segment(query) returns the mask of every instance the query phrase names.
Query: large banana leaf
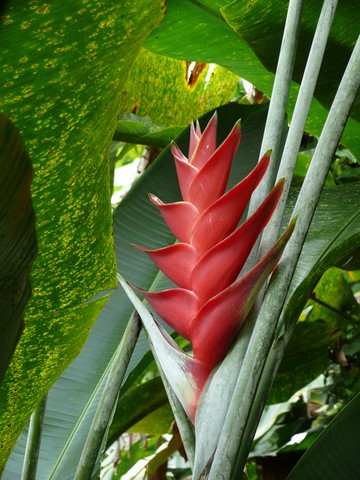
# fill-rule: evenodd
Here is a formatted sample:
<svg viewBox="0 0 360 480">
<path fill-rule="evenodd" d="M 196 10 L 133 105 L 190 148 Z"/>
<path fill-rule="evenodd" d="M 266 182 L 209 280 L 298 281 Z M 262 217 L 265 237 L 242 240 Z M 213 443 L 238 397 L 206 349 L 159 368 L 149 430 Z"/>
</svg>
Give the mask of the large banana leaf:
<svg viewBox="0 0 360 480">
<path fill-rule="evenodd" d="M 231 2 L 227 0 L 203 0 L 197 1 L 185 0 L 181 2 L 171 2 L 165 19 L 153 32 L 145 43 L 145 47 L 153 52 L 183 60 L 192 60 L 217 63 L 251 82 L 266 94 L 270 96 L 273 82 L 288 4 L 288 0 L 257 0 L 249 2 L 238 0 Z M 317 88 L 307 125 L 308 131 L 318 135 L 321 131 L 330 105 L 358 35 L 360 19 L 357 13 L 358 5 L 351 0 L 342 0 L 338 5 Z M 297 58 L 295 64 L 293 80 L 299 83 L 323 1 L 319 0 L 308 2 L 304 2 L 304 10 Z M 342 141 L 359 156 L 360 150 L 357 120 L 349 119 Z M 290 103 L 294 105 L 298 86 L 294 84 L 290 94 Z M 359 96 L 352 112 L 353 118 L 359 120 Z"/>
<path fill-rule="evenodd" d="M 18 127 L 34 164 L 33 198 L 37 221 L 39 252 L 32 275 L 33 295 L 26 312 L 26 327 L 2 387 L 0 397 L 0 471 L 31 412 L 51 385 L 80 351 L 98 314 L 112 291 L 116 286 L 110 202 L 109 147 L 115 126 L 123 88 L 131 65 L 147 35 L 164 15 L 164 1 L 141 0 L 137 2 L 113 1 L 103 4 L 93 0 L 86 2 L 75 0 L 70 3 L 53 1 L 38 5 L 23 0 L 8 2 L 2 20 L 0 65 L 1 107 Z"/>
<path fill-rule="evenodd" d="M 30 160 L 18 131 L 15 127 L 4 115 L 0 114 L 0 237 L 0 309 L 1 313 L 0 324 L 0 385 L 23 329 L 23 310 L 30 297 L 31 291 L 29 273 L 35 256 L 36 248 L 35 217 L 30 194 L 30 187 L 32 175 L 32 169 Z"/>
</svg>

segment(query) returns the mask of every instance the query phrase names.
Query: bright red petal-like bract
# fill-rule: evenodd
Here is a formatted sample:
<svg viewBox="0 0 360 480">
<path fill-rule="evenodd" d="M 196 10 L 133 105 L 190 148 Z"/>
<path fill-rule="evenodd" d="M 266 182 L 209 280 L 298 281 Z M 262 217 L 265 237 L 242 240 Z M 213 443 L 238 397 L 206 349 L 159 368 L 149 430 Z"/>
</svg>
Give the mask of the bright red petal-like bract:
<svg viewBox="0 0 360 480">
<path fill-rule="evenodd" d="M 258 237 L 268 222 L 279 201 L 283 188 L 283 179 L 277 184 L 250 218 L 242 224 L 238 225 L 253 192 L 261 180 L 269 164 L 270 150 L 266 153 L 248 176 L 225 194 L 232 161 L 241 138 L 240 122 L 236 123 L 228 136 L 220 146 L 216 148 L 217 115 L 215 113 L 202 134 L 198 121 L 190 127 L 189 159 L 185 156 L 175 144 L 171 145 L 183 200 L 175 203 L 165 204 L 153 194 L 150 199 L 159 209 L 169 227 L 180 243 L 156 250 L 137 247 L 147 253 L 162 272 L 180 287 L 160 292 L 145 292 L 139 289 L 159 316 L 181 335 L 192 342 L 194 358 L 188 365 L 197 383 L 192 398 L 184 407 L 190 418 L 194 422 L 196 406 L 207 377 L 226 355 L 239 330 L 255 301 L 257 295 L 269 275 L 276 266 L 294 227 L 292 223 L 275 244 L 255 266 L 245 274 L 241 275 L 241 271 Z"/>
</svg>

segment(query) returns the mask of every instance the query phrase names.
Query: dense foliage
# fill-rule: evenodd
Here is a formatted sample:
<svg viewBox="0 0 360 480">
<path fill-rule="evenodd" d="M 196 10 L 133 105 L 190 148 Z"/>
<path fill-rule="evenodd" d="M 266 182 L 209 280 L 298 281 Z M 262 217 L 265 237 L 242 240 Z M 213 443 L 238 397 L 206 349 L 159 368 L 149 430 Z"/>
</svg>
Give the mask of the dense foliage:
<svg viewBox="0 0 360 480">
<path fill-rule="evenodd" d="M 0 108 L 18 130 L 4 120 L 0 125 L 0 161 L 11 165 L 9 176 L 2 167 L 0 204 L 1 228 L 5 246 L 14 244 L 14 249 L 2 247 L 2 272 L 0 280 L 0 305 L 7 305 L 11 295 L 11 317 L 4 315 L 0 321 L 2 354 L 0 371 L 5 373 L 0 389 L 0 466 L 5 480 L 20 479 L 30 414 L 47 393 L 47 400 L 36 479 L 73 479 L 114 356 L 134 309 L 117 283 L 116 269 L 128 280 L 147 289 L 166 289 L 168 280 L 129 244 L 137 243 L 153 249 L 175 242 L 157 210 L 147 204 L 148 191 L 168 202 L 178 201 L 180 195 L 169 145 L 173 139 L 186 152 L 189 135 L 188 124 L 197 117 L 203 127 L 216 109 L 219 117 L 218 142 L 223 140 L 240 117 L 243 137 L 230 174 L 229 187 L 235 185 L 256 165 L 260 152 L 288 3 L 284 0 L 228 1 L 213 0 L 166 2 L 159 0 L 105 2 L 76 0 L 70 3 L 7 1 L 1 19 Z M 336 458 L 345 478 L 351 479 L 356 458 L 351 446 L 358 445 L 360 428 L 347 412 L 358 406 L 360 334 L 358 301 L 360 277 L 357 256 L 360 246 L 359 189 L 359 98 L 358 94 L 334 158 L 282 312 L 283 326 L 295 325 L 274 383 L 249 456 L 248 477 L 258 479 L 255 466 L 276 471 L 280 479 L 308 448 L 309 468 L 315 462 L 337 476 L 329 458 Z M 102 478 L 121 478 L 141 457 L 154 454 L 148 461 L 150 474 L 180 476 L 189 474 L 189 464 L 179 463 L 179 452 L 184 455 L 182 439 L 173 423 L 173 416 L 145 335 L 141 334 L 132 355 L 105 442 L 109 448 L 103 461 Z M 359 28 L 356 1 L 339 1 L 302 141 L 282 225 L 288 222 L 334 96 L 358 36 Z M 321 7 L 321 1 L 305 2 L 287 111 L 289 120 L 279 127 L 286 133 Z M 144 145 L 151 164 L 117 207 L 112 208 L 110 200 L 119 167 L 142 155 Z M 309 448 L 319 433 L 341 409 L 334 423 L 335 436 L 347 438 L 345 450 L 332 449 L 333 439 L 323 435 L 321 447 Z M 29 201 L 28 155 L 34 168 L 31 192 L 36 219 L 37 255 L 34 246 L 34 214 Z M 32 297 L 21 315 L 28 289 L 28 270 L 34 260 L 31 275 Z M 12 232 L 20 228 L 11 219 L 20 215 L 25 233 L 16 239 Z M 239 76 L 255 85 L 249 95 Z M 113 443 L 121 434 L 121 453 Z M 284 334 L 280 328 L 275 337 L 281 344 Z M 300 432 L 304 436 L 295 444 L 292 436 Z M 23 202 L 13 196 L 24 189 Z M 16 185 L 12 178 L 24 178 L 24 184 Z M 267 457 L 275 453 L 278 466 Z M 176 339 L 185 350 L 189 343 Z M 100 456 L 93 474 L 100 471 Z M 293 478 L 301 478 L 301 467 Z"/>
</svg>

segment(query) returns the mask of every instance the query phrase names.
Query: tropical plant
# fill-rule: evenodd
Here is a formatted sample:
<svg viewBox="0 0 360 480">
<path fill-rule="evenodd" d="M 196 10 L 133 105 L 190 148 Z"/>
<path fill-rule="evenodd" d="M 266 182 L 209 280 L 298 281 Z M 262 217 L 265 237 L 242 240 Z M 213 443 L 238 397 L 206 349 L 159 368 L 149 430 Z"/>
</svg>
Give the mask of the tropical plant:
<svg viewBox="0 0 360 480">
<path fill-rule="evenodd" d="M 97 477 L 104 448 L 126 431 L 160 433 L 166 454 L 158 451 L 155 439 L 149 442 L 149 472 L 155 473 L 183 443 L 194 478 L 240 478 L 251 448 L 253 435 L 271 385 L 270 402 L 282 402 L 322 372 L 329 370 L 338 390 L 329 388 L 323 408 L 342 407 L 358 389 L 356 381 L 358 342 L 358 306 L 350 289 L 358 284 L 336 274 L 336 284 L 352 298 L 336 306 L 317 283 L 333 264 L 356 271 L 354 259 L 359 248 L 359 184 L 355 182 L 359 155 L 358 120 L 359 53 L 356 5 L 349 0 L 340 3 L 335 13 L 336 1 L 305 3 L 291 0 L 285 24 L 287 2 L 193 1 L 173 2 L 97 2 L 76 0 L 68 4 L 7 1 L 1 25 L 1 108 L 18 128 L 33 165 L 32 199 L 36 216 L 38 252 L 31 276 L 33 295 L 24 312 L 25 328 L 8 369 L 8 363 L 22 328 L 20 310 L 27 295 L 26 270 L 34 258 L 33 217 L 25 187 L 27 234 L 22 253 L 15 249 L 6 254 L 4 266 L 20 276 L 15 290 L 25 289 L 24 299 L 17 301 L 9 336 L 12 340 L 1 367 L 6 374 L 1 386 L 1 466 L 4 478 L 76 479 Z M 250 202 L 248 217 L 258 219 L 256 212 L 273 187 L 276 177 L 285 179 L 283 195 L 258 245 L 250 256 L 241 275 L 249 275 L 293 216 L 298 221 L 278 266 L 229 351 L 223 348 L 203 391 L 193 427 L 174 393 L 172 373 L 164 371 L 164 360 L 176 350 L 160 333 L 149 312 L 124 282 L 116 291 L 116 268 L 124 278 L 148 291 L 165 290 L 172 284 L 130 243 L 141 243 L 153 251 L 176 242 L 161 216 L 162 204 L 152 196 L 159 209 L 147 204 L 147 192 L 155 193 L 168 205 L 179 201 L 180 194 L 170 148 L 166 147 L 112 213 L 110 169 L 132 149 L 128 144 L 113 144 L 111 162 L 108 151 L 112 140 L 151 146 L 151 157 L 176 137 L 177 147 L 171 147 L 177 156 L 200 138 L 215 109 L 219 118 L 218 143 L 223 141 L 240 117 L 243 137 L 229 176 L 229 191 L 254 168 L 257 173 L 268 161 L 255 162 L 272 148 L 271 164 Z M 349 431 L 347 452 L 353 452 L 359 430 L 344 409 L 334 424 L 334 432 Z M 263 419 L 252 450 L 256 453 L 281 423 L 278 414 L 267 431 Z M 13 153 L 0 156 L 2 162 L 17 158 L 18 139 L 8 134 L 14 128 L 3 122 L 1 141 L 11 148 L 10 138 L 16 139 Z M 238 80 L 239 74 L 260 89 L 246 105 Z M 146 325 L 158 365 L 154 364 L 138 317 L 127 298 L 126 291 Z M 16 193 L 13 183 L 4 181 L 1 211 L 8 211 L 7 198 Z M 320 325 L 318 309 L 329 304 L 337 316 Z M 160 424 L 161 418 L 168 426 L 173 418 L 159 376 L 163 379 L 180 433 Z M 328 366 L 327 349 L 333 349 L 332 359 L 346 364 L 347 372 Z M 312 455 L 318 459 L 329 447 L 325 435 Z M 126 467 L 122 467 L 103 469 L 109 478 L 119 478 Z M 331 478 L 332 468 L 325 461 L 318 466 L 321 477 Z M 143 448 L 140 440 L 128 449 L 139 459 Z M 302 191 L 290 188 L 294 167 Z M 188 341 L 174 337 L 183 350 L 189 351 Z M 185 128 L 195 118 L 200 118 L 197 128 Z M 20 154 L 25 160 L 13 169 L 26 169 L 26 155 Z M 276 446 L 281 455 L 286 446 L 279 441 Z M 36 406 L 29 429 L 24 426 Z M 349 405 L 349 413 L 358 403 L 358 396 Z M 106 459 L 123 458 L 112 451 Z M 314 361 L 304 362 L 311 350 Z M 294 82 L 304 76 L 300 89 Z M 171 442 L 162 435 L 172 431 Z M 285 359 L 274 379 L 283 354 Z M 115 237 L 115 260 L 111 231 Z M 320 352 L 314 348 L 321 338 Z M 327 423 L 320 415 L 319 426 Z M 282 188 L 275 187 L 276 198 Z"/>
</svg>

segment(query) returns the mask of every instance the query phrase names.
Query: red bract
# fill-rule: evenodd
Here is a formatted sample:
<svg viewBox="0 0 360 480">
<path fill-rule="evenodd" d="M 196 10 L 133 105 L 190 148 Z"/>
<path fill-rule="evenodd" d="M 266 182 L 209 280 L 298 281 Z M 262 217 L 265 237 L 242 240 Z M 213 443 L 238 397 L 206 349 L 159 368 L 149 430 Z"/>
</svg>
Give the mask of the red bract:
<svg viewBox="0 0 360 480">
<path fill-rule="evenodd" d="M 161 271 L 179 287 L 160 292 L 142 292 L 148 302 L 161 318 L 185 338 L 192 342 L 194 357 L 191 368 L 196 370 L 197 386 L 192 405 L 186 410 L 193 421 L 197 401 L 206 380 L 211 372 L 223 359 L 251 308 L 262 285 L 277 263 L 294 227 L 289 227 L 260 262 L 243 276 L 239 275 L 257 239 L 269 220 L 280 198 L 283 187 L 283 180 L 277 184 L 252 216 L 238 227 L 239 222 L 245 210 L 252 193 L 262 178 L 269 164 L 269 152 L 266 153 L 251 173 L 242 181 L 225 193 L 231 166 L 241 135 L 240 124 L 236 123 L 229 135 L 220 146 L 216 148 L 217 117 L 215 113 L 202 134 L 198 122 L 191 126 L 189 158 L 185 157 L 176 145 L 172 146 L 183 201 L 165 204 L 152 194 L 150 199 L 160 210 L 166 222 L 178 240 L 175 244 L 156 250 L 137 247 L 148 254 Z"/>
</svg>

